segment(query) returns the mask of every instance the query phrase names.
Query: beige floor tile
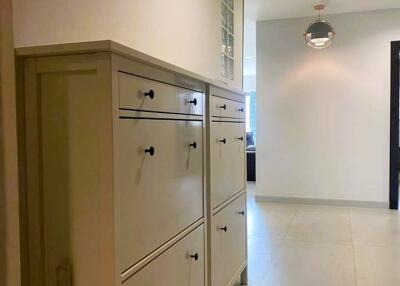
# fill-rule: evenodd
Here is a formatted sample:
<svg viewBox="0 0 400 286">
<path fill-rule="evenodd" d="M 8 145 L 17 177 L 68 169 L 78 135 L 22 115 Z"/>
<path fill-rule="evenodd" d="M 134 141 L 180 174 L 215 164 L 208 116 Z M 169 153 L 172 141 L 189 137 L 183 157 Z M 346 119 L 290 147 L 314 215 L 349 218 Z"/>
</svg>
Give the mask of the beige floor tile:
<svg viewBox="0 0 400 286">
<path fill-rule="evenodd" d="M 396 211 L 383 210 L 379 209 L 352 209 L 350 213 L 352 233 L 354 243 L 359 244 L 367 244 L 377 246 L 398 245 L 400 248 L 400 213 Z"/>
<path fill-rule="evenodd" d="M 396 286 L 400 285 L 400 244 L 383 247 L 360 244 L 355 244 L 354 249 L 356 265 L 357 277 L 358 286 Z"/>
<path fill-rule="evenodd" d="M 255 205 L 248 210 L 248 237 L 268 237 L 271 239 L 282 239 L 285 237 L 291 223 L 297 211 L 298 206 L 291 205 L 277 204 L 255 203 Z"/>
<path fill-rule="evenodd" d="M 271 240 L 268 238 L 260 237 L 262 238 L 250 238 L 248 241 L 248 272 L 249 282 L 248 280 L 250 286 L 254 285 L 255 286 L 260 285 L 264 279 L 271 264 L 274 258 L 279 254 L 280 250 L 280 246 L 283 244 L 284 240 Z"/>
<path fill-rule="evenodd" d="M 249 187 L 248 214 L 248 254 L 249 286 L 256 286 L 395 286 L 400 285 L 400 212 L 381 209 L 352 208 L 256 202 L 254 198 L 255 184 Z"/>
<path fill-rule="evenodd" d="M 288 231 L 286 238 L 291 239 L 316 242 L 337 243 L 344 243 L 351 244 L 352 240 L 350 221 L 347 209 L 343 208 L 329 207 L 302 207 L 297 213 Z"/>
<path fill-rule="evenodd" d="M 356 282 L 355 269 L 353 255 L 353 250 L 351 246 L 335 244 L 329 244 L 299 241 L 286 240 L 281 249 L 280 253 L 273 261 L 262 284 L 253 286 L 355 286 Z"/>
</svg>

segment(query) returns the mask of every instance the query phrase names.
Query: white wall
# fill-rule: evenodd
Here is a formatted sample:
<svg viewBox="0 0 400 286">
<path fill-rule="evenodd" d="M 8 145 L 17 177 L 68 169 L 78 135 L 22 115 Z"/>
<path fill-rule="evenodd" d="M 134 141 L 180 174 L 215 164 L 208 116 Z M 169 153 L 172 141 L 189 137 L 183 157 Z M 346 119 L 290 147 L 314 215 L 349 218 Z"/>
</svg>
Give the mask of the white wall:
<svg viewBox="0 0 400 286">
<path fill-rule="evenodd" d="M 243 63 L 243 92 L 252 92 L 256 90 L 256 23 L 254 20 L 245 17 L 244 22 L 244 41 L 243 54 L 244 58 Z"/>
<path fill-rule="evenodd" d="M 15 43 L 16 47 L 97 40 L 113 40 L 193 72 L 215 80 L 223 80 L 220 73 L 220 33 L 220 1 L 212 0 L 137 0 L 133 1 L 123 0 L 34 0 L 14 0 L 14 13 Z M 235 80 L 231 82 L 224 79 L 230 85 L 238 88 L 242 88 L 242 39 L 243 5 L 242 0 L 235 0 L 237 10 L 235 28 L 237 38 L 235 42 L 236 64 Z"/>
<path fill-rule="evenodd" d="M 325 50 L 315 50 L 307 46 L 303 37 L 304 28 L 314 18 L 301 18 L 258 22 L 257 27 L 257 195 L 269 196 L 387 202 L 389 193 L 389 143 L 390 101 L 390 41 L 400 40 L 400 9 L 370 12 L 332 15 L 325 17 L 334 27 L 337 33 L 334 43 Z"/>
</svg>

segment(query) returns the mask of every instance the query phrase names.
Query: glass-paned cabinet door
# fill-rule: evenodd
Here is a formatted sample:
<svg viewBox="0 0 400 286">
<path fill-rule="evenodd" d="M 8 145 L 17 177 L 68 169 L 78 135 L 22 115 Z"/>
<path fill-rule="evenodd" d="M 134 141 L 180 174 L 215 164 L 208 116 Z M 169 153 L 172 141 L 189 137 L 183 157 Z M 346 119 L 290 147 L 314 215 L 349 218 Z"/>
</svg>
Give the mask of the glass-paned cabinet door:
<svg viewBox="0 0 400 286">
<path fill-rule="evenodd" d="M 234 0 L 221 0 L 221 75 L 225 78 L 232 80 L 234 79 L 234 63 L 235 59 L 234 48 L 234 37 L 235 39 L 234 30 L 234 15 L 235 17 L 234 8 Z"/>
<path fill-rule="evenodd" d="M 227 47 L 227 54 L 231 57 L 233 58 L 234 56 L 234 39 L 233 35 L 229 34 L 228 38 Z"/>
<path fill-rule="evenodd" d="M 228 38 L 228 33 L 226 29 L 222 28 L 221 31 L 222 41 L 221 52 L 224 54 L 226 54 L 228 50 L 228 43 L 229 45 Z"/>
<path fill-rule="evenodd" d="M 234 0 L 226 0 L 228 1 L 224 1 L 229 5 L 227 6 L 233 10 L 234 10 Z"/>
<path fill-rule="evenodd" d="M 226 28 L 227 30 L 228 20 L 228 10 L 227 6 L 224 1 L 222 1 L 221 6 L 221 23 L 222 27 Z"/>
<path fill-rule="evenodd" d="M 234 32 L 234 14 L 232 10 L 228 9 L 228 13 L 227 18 L 228 22 L 227 27 L 228 25 L 228 31 L 233 34 Z"/>
</svg>

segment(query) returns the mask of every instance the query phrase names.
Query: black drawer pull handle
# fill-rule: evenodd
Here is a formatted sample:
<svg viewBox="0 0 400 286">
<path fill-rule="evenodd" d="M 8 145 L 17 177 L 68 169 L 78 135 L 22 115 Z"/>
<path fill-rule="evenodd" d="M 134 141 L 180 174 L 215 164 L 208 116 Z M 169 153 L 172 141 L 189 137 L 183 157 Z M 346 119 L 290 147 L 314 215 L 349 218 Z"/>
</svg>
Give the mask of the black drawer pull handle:
<svg viewBox="0 0 400 286">
<path fill-rule="evenodd" d="M 236 110 L 240 111 L 238 112 L 244 112 L 244 108 L 243 107 Z"/>
<path fill-rule="evenodd" d="M 235 138 L 238 140 L 239 140 L 243 141 L 244 139 L 244 137 L 242 136 L 240 137 Z"/>
<path fill-rule="evenodd" d="M 245 211 L 244 210 L 242 211 L 241 211 L 236 212 L 240 215 L 244 216 L 245 215 Z"/>
<path fill-rule="evenodd" d="M 197 144 L 195 140 L 194 142 L 188 145 L 191 147 L 193 147 L 193 149 L 196 149 L 197 148 Z"/>
<path fill-rule="evenodd" d="M 196 107 L 197 103 L 197 98 L 193 98 L 195 99 L 189 101 L 189 104 L 194 104 Z"/>
<path fill-rule="evenodd" d="M 218 231 L 219 230 L 226 232 L 227 232 L 228 228 L 227 230 L 227 226 L 223 226 L 225 227 L 218 227 Z"/>
<path fill-rule="evenodd" d="M 196 261 L 200 258 L 199 257 L 198 253 L 196 253 L 192 255 L 189 256 L 192 258 Z"/>
<path fill-rule="evenodd" d="M 224 105 L 220 105 L 219 108 L 222 109 L 226 110 L 227 107 L 225 103 Z"/>
<path fill-rule="evenodd" d="M 150 89 L 150 90 L 144 93 L 144 96 L 148 96 L 150 99 L 154 99 L 155 95 L 154 90 Z"/>
<path fill-rule="evenodd" d="M 152 157 L 155 153 L 155 148 L 152 146 L 148 148 L 146 150 L 145 148 L 145 153 L 149 153 Z"/>
<path fill-rule="evenodd" d="M 220 143 L 226 144 L 226 138 L 222 138 L 224 139 L 219 140 Z"/>
</svg>

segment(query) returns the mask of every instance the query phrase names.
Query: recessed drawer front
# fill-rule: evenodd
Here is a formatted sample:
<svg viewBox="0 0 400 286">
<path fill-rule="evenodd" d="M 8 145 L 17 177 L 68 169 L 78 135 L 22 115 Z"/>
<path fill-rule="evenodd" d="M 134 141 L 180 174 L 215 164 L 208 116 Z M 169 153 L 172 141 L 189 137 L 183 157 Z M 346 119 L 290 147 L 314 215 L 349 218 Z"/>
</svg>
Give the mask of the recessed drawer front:
<svg viewBox="0 0 400 286">
<path fill-rule="evenodd" d="M 245 117 L 245 104 L 243 103 L 215 96 L 211 96 L 211 112 L 212 116 L 221 117 L 233 118 L 244 119 Z"/>
<path fill-rule="evenodd" d="M 121 272 L 130 267 L 196 221 L 203 217 L 203 189 L 202 168 L 203 164 L 202 127 L 202 122 L 196 121 L 161 120 L 139 119 L 119 119 L 118 124 L 118 145 L 116 149 L 118 168 L 116 172 L 118 212 L 118 249 Z"/>
<path fill-rule="evenodd" d="M 205 284 L 204 233 L 204 226 L 202 225 L 191 233 L 147 265 L 127 280 L 121 285 L 125 286 L 204 286 Z"/>
<path fill-rule="evenodd" d="M 246 195 L 244 194 L 232 202 L 218 213 L 213 216 L 211 229 L 211 271 L 212 285 L 227 285 L 241 265 L 245 262 L 246 258 Z"/>
<path fill-rule="evenodd" d="M 120 108 L 138 110 L 183 114 L 202 115 L 203 113 L 203 93 L 198 92 L 186 89 L 144 78 L 121 72 L 119 72 L 119 86 Z"/>
<path fill-rule="evenodd" d="M 245 154 L 244 150 L 245 142 L 245 123 L 223 122 L 217 122 L 213 121 L 211 124 L 210 158 L 211 166 L 210 178 L 211 182 L 211 207 L 213 209 L 237 193 L 245 188 Z"/>
</svg>

